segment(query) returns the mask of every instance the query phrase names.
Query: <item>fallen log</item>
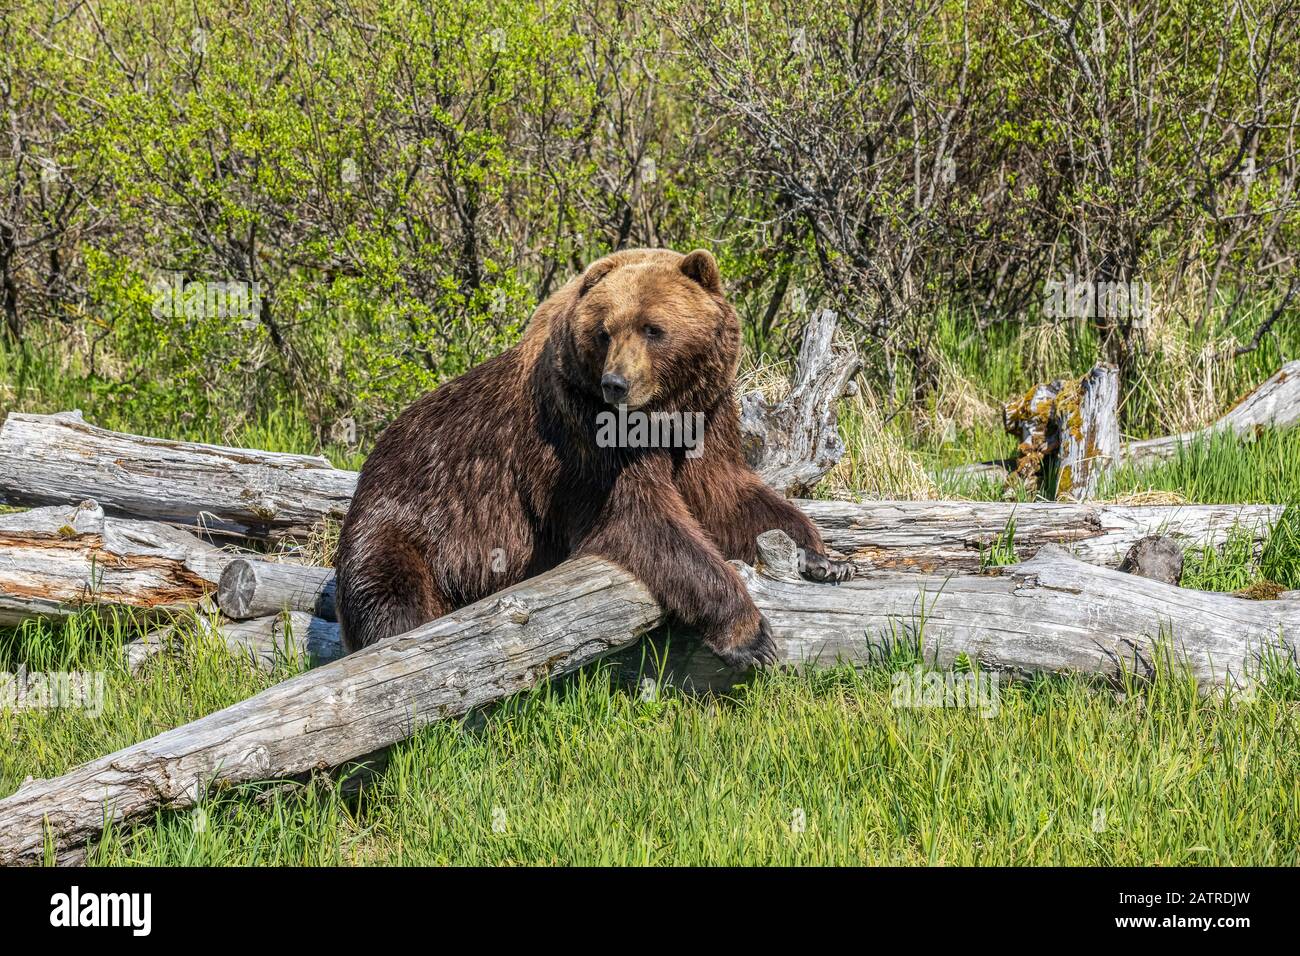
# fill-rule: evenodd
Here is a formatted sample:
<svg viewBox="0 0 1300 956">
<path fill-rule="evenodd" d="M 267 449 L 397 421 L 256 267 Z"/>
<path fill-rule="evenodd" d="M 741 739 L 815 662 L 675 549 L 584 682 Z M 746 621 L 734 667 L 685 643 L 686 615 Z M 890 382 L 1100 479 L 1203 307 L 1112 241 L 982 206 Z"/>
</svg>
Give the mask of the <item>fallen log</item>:
<svg viewBox="0 0 1300 956">
<path fill-rule="evenodd" d="M 328 621 L 336 620 L 333 569 L 240 558 L 230 563 L 225 569 L 218 584 L 216 600 L 222 612 L 231 619 L 242 620 L 275 614 L 286 609 L 305 612 Z"/>
<path fill-rule="evenodd" d="M 1175 456 L 1179 447 L 1206 440 L 1219 433 L 1230 433 L 1242 437 L 1251 437 L 1263 428 L 1290 429 L 1300 423 L 1300 360 L 1287 363 L 1261 386 L 1249 394 L 1222 417 L 1206 428 L 1186 433 L 1131 442 L 1123 448 L 1120 458 L 1121 463 L 1138 465 L 1168 459 Z"/>
<path fill-rule="evenodd" d="M 109 822 L 120 825 L 151 816 L 158 807 L 190 807 L 209 787 L 285 777 L 346 763 L 406 738 L 431 721 L 455 717 L 598 659 L 659 625 L 661 616 L 647 589 L 629 573 L 597 559 L 583 557 L 485 600 L 278 685 L 244 702 L 83 765 L 56 779 L 33 781 L 0 802 L 0 865 L 40 863 L 46 839 L 70 859 Z M 1055 549 L 1043 549 L 1034 559 L 987 574 L 950 576 L 885 575 L 829 586 L 798 581 L 796 548 L 782 532 L 768 532 L 761 543 L 762 572 L 740 568 L 755 601 L 769 618 L 781 662 L 796 666 L 876 663 L 901 641 L 916 644 L 929 664 L 947 668 L 960 658 L 1010 676 L 1071 672 L 1115 678 L 1127 671 L 1151 674 L 1164 642 L 1196 679 L 1209 686 L 1248 682 L 1264 655 L 1280 654 L 1293 662 L 1300 623 L 1300 601 L 1245 601 L 1225 595 L 1190 591 L 1082 563 Z M 737 676 L 703 649 L 682 640 L 666 659 L 665 677 L 696 686 Z"/>
<path fill-rule="evenodd" d="M 220 641 L 235 657 L 248 661 L 258 668 L 269 671 L 282 664 L 297 668 L 317 666 L 335 661 L 343 656 L 340 626 L 332 620 L 325 620 L 304 611 L 287 611 L 240 621 L 227 620 L 209 610 L 201 608 L 184 620 L 155 629 L 140 639 L 127 644 L 125 650 L 128 667 L 136 673 L 153 657 L 168 650 L 175 642 L 178 629 L 190 627 L 208 638 Z"/>
<path fill-rule="evenodd" d="M 78 411 L 50 415 L 11 413 L 0 430 L 0 503 L 22 506 L 73 504 L 92 497 L 108 514 L 202 527 L 207 533 L 259 539 L 304 536 L 323 517 L 342 519 L 355 487 L 356 473 L 336 469 L 323 457 L 283 454 L 198 443 L 174 441 L 113 432 L 86 424 Z"/>
<path fill-rule="evenodd" d="M 231 650 L 262 669 L 269 670 L 282 663 L 298 666 L 317 666 L 330 663 L 344 656 L 340 627 L 337 623 L 325 620 L 303 611 L 281 613 L 239 622 L 223 622 L 215 626 L 209 618 L 208 626 Z"/>
<path fill-rule="evenodd" d="M 898 501 L 859 504 L 837 501 L 799 501 L 799 505 L 819 527 L 833 556 L 853 562 L 861 571 L 979 572 L 991 548 L 1013 530 L 1012 543 L 1019 558 L 1029 558 L 1048 545 L 1066 545 L 1079 560 L 1106 566 L 1118 566 L 1137 543 L 1158 535 L 1183 547 L 1220 547 L 1232 533 L 1247 535 L 1261 544 L 1286 509 L 1273 505 L 1199 505 L 1135 506 L 1034 503 Z M 303 612 L 326 621 L 335 621 L 332 569 L 237 558 L 225 568 L 214 599 L 224 615 L 237 620 L 260 617 L 285 610 Z"/>
<path fill-rule="evenodd" d="M 946 670 L 963 658 L 976 667 L 1012 679 L 1069 672 L 1117 682 L 1125 673 L 1151 678 L 1166 652 L 1206 690 L 1221 687 L 1248 688 L 1260 679 L 1262 660 L 1296 663 L 1300 626 L 1300 600 L 1251 601 L 1225 594 L 1184 589 L 1138 576 L 1083 563 L 1055 546 L 1044 547 L 1033 559 L 978 575 L 926 576 L 895 574 L 856 579 L 834 587 L 815 587 L 799 580 L 793 543 L 778 532 L 762 536 L 760 570 L 740 568 L 747 586 L 771 624 L 780 665 L 879 664 L 898 646 L 917 647 L 928 666 Z M 697 641 L 679 638 L 665 643 L 657 634 L 612 658 L 616 666 L 695 693 L 732 687 L 738 676 Z"/>
<path fill-rule="evenodd" d="M 193 603 L 215 588 L 223 569 L 235 557 L 182 530 L 158 523 L 108 518 L 93 500 L 73 508 L 51 507 L 0 516 L 0 626 L 12 626 L 30 618 L 63 618 L 88 605 L 134 608 L 159 613 Z"/>
<path fill-rule="evenodd" d="M 336 623 L 314 617 L 304 611 L 294 611 L 287 635 L 277 616 L 260 618 L 242 625 L 225 624 L 222 635 L 231 650 L 241 654 L 251 654 L 267 667 L 286 653 L 298 655 L 299 659 L 326 663 L 343 655 Z M 1182 568 L 1182 551 L 1177 538 L 1170 535 L 1153 535 L 1139 539 L 1125 555 L 1118 569 L 1122 574 L 1135 575 L 1175 587 Z M 791 571 L 797 558 L 787 558 L 781 550 L 784 540 L 768 535 L 760 539 L 761 558 L 758 570 L 761 577 L 798 584 L 803 578 Z M 721 688 L 735 671 L 709 661 L 710 653 L 688 636 L 685 642 L 692 650 L 682 660 L 692 661 L 684 673 L 697 679 L 713 675 L 706 683 L 711 690 Z M 859 578 L 858 589 L 890 593 L 910 586 L 919 599 L 914 576 Z M 298 567 L 305 581 L 320 582 L 328 573 L 328 569 Z M 1050 544 L 1041 544 L 1040 548 L 1059 563 L 1063 555 L 1077 562 L 1078 558 Z M 779 616 L 789 611 L 772 600 L 759 606 Z M 1300 592 L 1281 592 L 1275 600 L 1300 600 Z M 309 648 L 297 643 L 294 635 L 310 635 Z M 640 657 L 640 649 L 634 648 L 624 654 L 624 661 Z M 985 574 L 1001 574 L 1002 569 L 986 569 Z M 784 658 L 787 662 L 798 662 L 788 652 Z"/>
<path fill-rule="evenodd" d="M 834 556 L 851 561 L 862 570 L 978 571 L 988 550 L 1012 531 L 1011 542 L 1021 560 L 1032 556 L 1044 545 L 1065 545 L 1080 560 L 1114 568 L 1138 540 L 1156 534 L 1172 536 L 1186 547 L 1220 547 L 1234 531 L 1262 542 L 1286 509 L 1278 505 L 1175 505 L 1137 506 L 1032 502 L 888 501 L 857 503 L 834 501 L 798 501 L 799 506 L 815 521 Z"/>
<path fill-rule="evenodd" d="M 1030 557 L 1041 544 L 1069 544 L 1083 560 L 1114 566 L 1140 537 L 1168 532 L 1190 546 L 1220 546 L 1234 528 L 1240 528 L 1260 541 L 1282 513 L 1281 505 L 1196 505 L 1142 506 L 985 502 L 882 502 L 798 501 L 799 506 L 819 525 L 830 549 L 866 570 L 891 569 L 934 571 L 943 568 L 955 571 L 978 569 L 982 554 L 1014 524 L 1014 545 L 1021 557 Z M 213 567 L 199 573 L 211 581 L 215 569 L 233 563 L 240 576 L 229 580 L 220 601 L 226 614 L 240 619 L 273 613 L 286 607 L 310 612 L 326 619 L 333 617 L 327 572 L 316 581 L 301 579 L 298 566 L 265 562 L 240 564 L 237 556 L 208 550 Z M 136 521 L 134 534 L 174 536 L 164 527 Z M 292 599 L 279 592 L 286 587 L 306 588 L 306 594 Z M 198 540 L 175 531 L 190 549 L 200 546 Z M 31 597 L 23 596 L 23 606 L 37 606 Z M 25 567 L 23 562 L 9 560 L 9 567 Z M 51 606 L 50 613 L 63 614 L 65 610 Z M 47 535 L 46 546 L 59 545 Z"/>
</svg>

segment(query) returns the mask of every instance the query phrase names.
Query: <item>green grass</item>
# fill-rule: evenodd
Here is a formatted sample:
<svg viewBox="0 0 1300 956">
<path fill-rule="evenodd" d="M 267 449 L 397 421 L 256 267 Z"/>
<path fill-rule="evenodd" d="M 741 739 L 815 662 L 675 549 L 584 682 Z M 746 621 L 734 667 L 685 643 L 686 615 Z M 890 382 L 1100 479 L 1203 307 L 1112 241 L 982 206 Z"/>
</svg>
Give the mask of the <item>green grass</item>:
<svg viewBox="0 0 1300 956">
<path fill-rule="evenodd" d="M 1014 515 L 1008 520 L 1002 534 L 991 543 L 988 549 L 981 552 L 981 569 L 1017 563 L 1019 559 L 1015 546 L 1016 521 Z"/>
<path fill-rule="evenodd" d="M 1174 491 L 1190 501 L 1233 503 L 1286 503 L 1300 501 L 1300 431 L 1281 432 L 1265 431 L 1249 442 L 1227 433 L 1217 434 L 1210 440 L 1199 439 L 1189 444 L 1180 445 L 1174 457 L 1168 461 L 1140 468 L 1122 467 L 1105 476 L 1098 493 L 1102 498 L 1111 497 L 1139 490 Z"/>
<path fill-rule="evenodd" d="M 1296 864 L 1300 845 L 1300 687 L 1294 677 L 1274 680 L 1248 701 L 1203 696 L 1175 672 L 1117 693 L 1064 678 L 1001 688 L 994 716 L 963 709 L 908 709 L 891 706 L 891 672 L 906 661 L 869 670 L 765 675 L 728 698 L 700 699 L 665 691 L 652 700 L 622 686 L 600 667 L 496 707 L 478 720 L 434 726 L 393 750 L 387 767 L 357 799 L 326 778 L 291 787 L 249 786 L 209 796 L 197 810 L 160 813 L 154 825 L 110 834 L 93 848 L 96 864 L 666 864 L 849 863 L 912 864 Z M 109 707 L 98 721 L 69 711 L 8 713 L 0 717 L 0 792 L 10 792 L 29 774 L 43 776 L 245 697 L 286 673 L 267 677 L 200 642 L 155 662 L 143 679 L 131 678 L 117 662 L 124 630 L 78 619 L 58 638 L 44 626 L 28 627 L 4 647 L 8 661 L 25 656 L 33 666 L 107 670 Z"/>
<path fill-rule="evenodd" d="M 0 672 L 15 675 L 24 667 L 29 674 L 78 672 L 104 675 L 105 693 L 101 712 L 96 714 L 77 708 L 0 710 L 0 792 L 14 791 L 26 776 L 45 777 L 56 775 L 74 765 L 132 744 L 249 696 L 266 687 L 269 678 L 234 662 L 223 646 L 201 639 L 197 628 L 187 628 L 186 653 L 154 662 L 138 679 L 129 672 L 121 649 L 127 640 L 149 627 L 125 613 L 98 614 L 85 612 L 59 623 L 28 621 L 18 628 L 0 629 Z M 272 679 L 288 677 L 284 670 Z"/>
</svg>

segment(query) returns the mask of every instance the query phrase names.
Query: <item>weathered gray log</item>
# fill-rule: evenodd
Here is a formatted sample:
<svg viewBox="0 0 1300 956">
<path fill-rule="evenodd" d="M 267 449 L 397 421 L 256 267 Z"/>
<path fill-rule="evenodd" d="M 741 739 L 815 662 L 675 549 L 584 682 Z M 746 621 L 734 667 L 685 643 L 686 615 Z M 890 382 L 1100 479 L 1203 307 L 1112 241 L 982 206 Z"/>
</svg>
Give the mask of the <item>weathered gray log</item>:
<svg viewBox="0 0 1300 956">
<path fill-rule="evenodd" d="M 1133 442 L 1124 447 L 1121 457 L 1122 464 L 1142 464 L 1174 457 L 1179 447 L 1210 438 L 1216 433 L 1225 432 L 1242 437 L 1252 437 L 1263 428 L 1290 429 L 1300 423 L 1300 359 L 1287 363 L 1261 386 L 1248 395 L 1212 425 L 1196 431 Z"/>
<path fill-rule="evenodd" d="M 338 623 L 324 620 L 304 611 L 287 611 L 240 621 L 230 621 L 215 613 L 201 609 L 181 620 L 153 630 L 140 639 L 127 644 L 125 650 L 128 665 L 133 672 L 140 670 L 149 659 L 168 650 L 175 643 L 178 631 L 184 629 L 196 630 L 206 638 L 219 641 L 234 655 L 268 672 L 281 664 L 297 667 L 316 666 L 332 662 L 343 656 L 341 633 Z"/>
<path fill-rule="evenodd" d="M 62 852 L 72 852 L 99 834 L 107 820 L 119 825 L 152 815 L 158 807 L 186 808 L 210 785 L 271 779 L 342 764 L 408 737 L 430 721 L 457 716 L 599 658 L 660 624 L 661 614 L 644 585 L 621 569 L 596 559 L 582 558 L 409 632 L 282 683 L 232 707 L 76 768 L 58 779 L 33 781 L 0 803 L 0 865 L 40 862 L 46 834 Z M 763 536 L 763 574 L 740 568 L 752 596 L 770 620 L 780 659 L 791 666 L 876 663 L 897 642 L 917 643 L 929 664 L 947 668 L 960 657 L 1011 676 L 1069 672 L 1115 677 L 1126 670 L 1150 674 L 1162 640 L 1196 679 L 1210 686 L 1250 681 L 1260 656 L 1277 653 L 1293 659 L 1300 622 L 1300 602 L 1246 601 L 1219 594 L 1189 591 L 1085 564 L 1049 548 L 1030 561 L 987 574 L 950 576 L 883 575 L 832 586 L 796 581 L 792 544 L 778 531 Z M 681 642 L 667 659 L 670 679 L 695 685 L 736 677 L 699 646 Z"/>
<path fill-rule="evenodd" d="M 12 626 L 26 619 L 67 617 L 87 605 L 117 606 L 160 611 L 193 603 L 213 589 L 224 567 L 235 557 L 182 530 L 158 523 L 108 518 L 95 502 L 87 501 L 76 507 L 49 507 L 0 516 L 0 625 Z"/>
<path fill-rule="evenodd" d="M 798 501 L 799 506 L 815 521 L 833 555 L 851 561 L 864 571 L 901 570 L 934 572 L 979 570 L 983 556 L 1014 525 L 1013 545 L 1019 558 L 1029 558 L 1046 544 L 1064 545 L 1085 562 L 1114 567 L 1138 540 L 1154 534 L 1167 534 L 1186 547 L 1219 547 L 1236 531 L 1262 543 L 1285 509 L 1278 505 L 1179 505 L 1135 506 L 1030 502 L 890 501 L 855 503 L 836 501 Z"/>
<path fill-rule="evenodd" d="M 644 585 L 622 570 L 595 559 L 580 559 L 411 631 L 280 684 L 234 706 L 82 766 L 57 779 L 34 781 L 0 802 L 0 865 L 40 862 L 46 827 L 60 850 L 71 850 L 98 835 L 107 819 L 122 824 L 152 814 L 159 806 L 184 807 L 217 781 L 233 783 L 296 775 L 317 768 L 336 766 L 406 738 L 431 721 L 458 716 L 484 704 L 533 687 L 549 675 L 566 673 L 630 641 L 659 622 L 660 612 Z"/>
<path fill-rule="evenodd" d="M 244 657 L 260 668 L 269 670 L 281 663 L 302 666 L 327 664 L 341 658 L 344 654 L 339 624 L 299 611 L 293 611 L 237 622 L 222 622 L 212 627 L 214 635 L 220 638 L 232 652 Z"/>
<path fill-rule="evenodd" d="M 853 562 L 861 571 L 971 572 L 980 570 L 986 554 L 1014 524 L 1013 545 L 1019 558 L 1029 558 L 1047 544 L 1067 545 L 1081 561 L 1116 567 L 1138 541 L 1160 533 L 1183 547 L 1219 547 L 1234 533 L 1248 535 L 1261 544 L 1285 509 L 1278 505 L 1093 506 L 1046 503 L 891 501 L 861 503 L 805 500 L 797 502 L 819 527 L 833 556 Z M 282 610 L 303 611 L 330 622 L 335 619 L 332 570 L 325 568 L 237 559 L 227 567 L 215 596 L 222 613 L 234 619 L 262 616 Z"/>
<path fill-rule="evenodd" d="M 199 526 L 212 533 L 255 538 L 303 536 L 322 517 L 342 518 L 355 487 L 356 473 L 335 469 L 322 457 L 282 454 L 116 433 L 87 424 L 78 411 L 53 415 L 10 414 L 0 429 L 0 502 L 22 506 L 73 504 L 92 497 L 108 514 Z"/>
<path fill-rule="evenodd" d="M 1057 451 L 1058 473 L 1056 500 L 1081 502 L 1095 498 L 1101 477 L 1116 461 L 1121 451 L 1118 411 L 1119 405 L 1119 371 L 1114 365 L 1103 364 L 1095 367 L 1077 383 L 1070 383 L 1057 397 L 1055 404 L 1059 445 Z"/>
<path fill-rule="evenodd" d="M 964 657 L 977 667 L 1014 679 L 1040 674 L 1076 673 L 1114 680 L 1126 672 L 1152 677 L 1162 646 L 1207 690 L 1227 686 L 1247 688 L 1260 678 L 1262 660 L 1295 662 L 1300 631 L 1300 601 L 1249 601 L 1225 594 L 1190 590 L 1083 563 L 1056 547 L 1045 547 L 1031 560 L 977 575 L 927 576 L 896 574 L 859 578 L 831 588 L 799 582 L 790 565 L 773 558 L 782 548 L 769 545 L 764 551 L 761 571 L 741 567 L 747 586 L 772 626 L 780 665 L 879 664 L 897 645 L 919 646 L 925 662 L 943 670 Z M 738 677 L 697 641 L 682 636 L 664 643 L 659 634 L 613 658 L 621 669 L 644 667 L 653 678 L 696 692 L 730 687 Z"/>
<path fill-rule="evenodd" d="M 760 392 L 749 392 L 740 400 L 742 441 L 747 461 L 767 483 L 787 497 L 807 493 L 842 457 L 845 449 L 836 427 L 838 401 L 852 390 L 852 379 L 862 364 L 853 349 L 836 341 L 837 315 L 830 309 L 815 311 L 805 329 L 792 386 L 786 397 L 771 406 Z"/>
<path fill-rule="evenodd" d="M 222 612 L 234 620 L 244 620 L 274 614 L 285 609 L 308 612 L 314 616 L 329 621 L 336 620 L 334 597 L 334 577 L 332 569 L 238 558 L 227 566 L 218 585 L 216 600 Z"/>
</svg>

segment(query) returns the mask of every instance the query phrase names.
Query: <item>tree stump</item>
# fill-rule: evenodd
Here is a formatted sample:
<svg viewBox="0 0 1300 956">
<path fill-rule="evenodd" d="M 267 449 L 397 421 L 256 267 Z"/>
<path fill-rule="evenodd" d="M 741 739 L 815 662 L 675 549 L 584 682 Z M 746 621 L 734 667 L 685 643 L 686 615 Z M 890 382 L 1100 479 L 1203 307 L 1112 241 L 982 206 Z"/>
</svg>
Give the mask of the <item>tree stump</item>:
<svg viewBox="0 0 1300 956">
<path fill-rule="evenodd" d="M 1022 396 L 1004 405 L 1003 416 L 1006 430 L 1020 439 L 1016 468 L 1007 477 L 1009 487 L 1019 484 L 1031 491 L 1036 491 L 1049 463 L 1055 465 L 1057 480 L 1054 496 L 1057 500 L 1080 502 L 1095 497 L 1100 477 L 1121 454 L 1118 420 L 1119 377 L 1115 365 L 1097 365 L 1079 380 L 1060 380 L 1035 386 Z"/>
</svg>

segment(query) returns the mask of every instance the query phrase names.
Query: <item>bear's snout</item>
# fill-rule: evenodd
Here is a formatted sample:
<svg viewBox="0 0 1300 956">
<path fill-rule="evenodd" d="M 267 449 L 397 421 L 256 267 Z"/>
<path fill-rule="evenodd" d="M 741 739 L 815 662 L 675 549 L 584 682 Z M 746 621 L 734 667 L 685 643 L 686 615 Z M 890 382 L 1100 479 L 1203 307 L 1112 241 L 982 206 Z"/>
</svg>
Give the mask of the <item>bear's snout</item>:
<svg viewBox="0 0 1300 956">
<path fill-rule="evenodd" d="M 606 402 L 612 405 L 622 403 L 627 397 L 629 389 L 627 380 L 621 375 L 614 372 L 607 372 L 602 375 L 601 384 L 603 396 Z"/>
<path fill-rule="evenodd" d="M 631 409 L 640 407 L 653 398 L 656 390 L 655 371 L 649 350 L 641 336 L 629 329 L 618 329 L 613 335 L 605 354 L 600 382 L 601 391 L 605 402 L 611 405 L 626 405 Z"/>
</svg>

